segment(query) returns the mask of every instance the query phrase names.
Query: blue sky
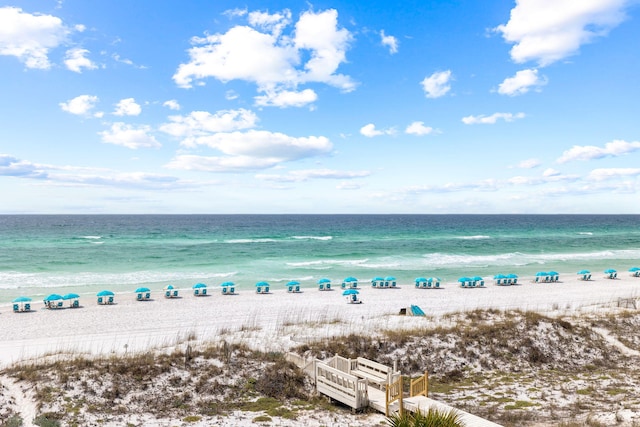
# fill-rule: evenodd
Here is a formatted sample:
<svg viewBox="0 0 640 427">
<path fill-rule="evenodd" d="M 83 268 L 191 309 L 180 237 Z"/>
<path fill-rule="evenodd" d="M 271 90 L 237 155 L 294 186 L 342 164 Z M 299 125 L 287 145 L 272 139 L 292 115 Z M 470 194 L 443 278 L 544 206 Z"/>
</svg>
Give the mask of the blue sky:
<svg viewBox="0 0 640 427">
<path fill-rule="evenodd" d="M 640 213 L 640 75 L 640 8 L 637 1 L 611 0 L 428 1 L 368 2 L 288 2 L 43 0 L 0 2 L 0 213 Z"/>
</svg>

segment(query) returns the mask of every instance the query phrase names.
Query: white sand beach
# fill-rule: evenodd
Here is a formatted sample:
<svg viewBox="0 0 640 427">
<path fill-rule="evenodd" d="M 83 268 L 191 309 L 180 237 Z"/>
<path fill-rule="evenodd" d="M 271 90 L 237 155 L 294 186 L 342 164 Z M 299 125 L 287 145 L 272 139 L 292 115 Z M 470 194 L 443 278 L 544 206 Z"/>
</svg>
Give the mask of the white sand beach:
<svg viewBox="0 0 640 427">
<path fill-rule="evenodd" d="M 171 347 L 188 339 L 192 341 L 241 341 L 253 348 L 269 351 L 283 351 L 310 340 L 352 333 L 374 334 L 382 329 L 413 328 L 435 320 L 418 317 L 397 315 L 401 308 L 417 305 L 430 317 L 447 313 L 483 308 L 532 310 L 541 312 L 578 310 L 624 298 L 640 298 L 640 278 L 630 277 L 626 271 L 613 280 L 605 278 L 603 273 L 594 273 L 590 281 L 580 281 L 574 272 L 561 274 L 559 283 L 533 283 L 533 277 L 521 277 L 516 286 L 497 286 L 487 279 L 485 288 L 462 288 L 455 282 L 443 283 L 441 289 L 416 289 L 413 283 L 400 284 L 398 289 L 374 289 L 367 283 L 359 284 L 362 304 L 348 304 L 340 289 L 334 284 L 334 290 L 322 292 L 314 288 L 303 288 L 303 292 L 293 294 L 279 288 L 267 295 L 243 290 L 235 295 L 222 295 L 219 289 L 211 288 L 207 297 L 195 297 L 190 289 L 182 289 L 178 299 L 165 299 L 161 289 L 152 289 L 152 301 L 136 301 L 134 292 L 116 295 L 116 304 L 108 306 L 98 305 L 95 297 L 83 296 L 77 309 L 51 310 L 44 308 L 42 301 L 32 301 L 32 313 L 12 313 L 10 304 L 0 305 L 0 366 L 52 354 L 68 353 L 93 355 L 142 351 L 152 348 Z"/>
<path fill-rule="evenodd" d="M 348 304 L 339 287 L 329 292 L 307 287 L 300 293 L 288 293 L 283 289 L 277 289 L 266 295 L 244 290 L 235 295 L 222 295 L 219 289 L 208 288 L 209 296 L 195 297 L 190 289 L 182 289 L 180 299 L 165 299 L 162 289 L 152 290 L 152 301 L 137 301 L 134 293 L 117 294 L 115 305 L 98 305 L 94 296 L 81 298 L 80 308 L 46 309 L 42 301 L 32 301 L 32 312 L 13 314 L 11 304 L 0 305 L 0 365 L 5 368 L 17 362 L 43 362 L 50 356 L 55 359 L 70 356 L 99 356 L 147 351 L 152 349 L 169 351 L 207 343 L 238 342 L 260 351 L 284 352 L 303 343 L 355 333 L 373 336 L 383 330 L 415 329 L 438 325 L 449 326 L 450 318 L 444 314 L 478 309 L 527 310 L 560 315 L 577 315 L 607 310 L 607 305 L 615 306 L 620 299 L 633 300 L 640 298 L 640 279 L 624 274 L 612 281 L 597 273 L 590 281 L 580 281 L 576 274 L 561 274 L 558 283 L 534 283 L 533 278 L 521 277 L 518 285 L 498 286 L 488 279 L 484 288 L 461 288 L 457 282 L 443 283 L 441 289 L 416 289 L 413 283 L 399 284 L 399 288 L 373 289 L 368 282 L 359 285 L 362 304 Z M 358 414 L 311 411 L 295 420 L 278 419 L 281 426 L 340 426 L 385 424 L 384 415 L 375 413 Z M 28 427 L 37 411 L 32 389 L 3 376 L 1 398 L 19 411 Z M 134 412 L 126 416 L 126 421 L 148 426 L 167 427 L 186 424 L 176 419 L 158 419 Z M 252 426 L 254 415 L 240 411 L 215 420 L 216 425 Z M 426 313 L 426 317 L 399 315 L 400 310 L 416 304 Z M 604 411 L 600 416 L 605 422 L 621 417 L 620 412 Z M 201 422 L 188 424 L 195 427 L 210 425 L 212 418 L 204 418 Z M 639 414 L 628 410 L 624 415 L 631 421 Z M 122 425 L 122 418 L 111 422 L 100 424 L 110 426 Z M 612 339 L 612 346 L 621 345 Z M 546 427 L 554 424 L 535 424 Z"/>
</svg>

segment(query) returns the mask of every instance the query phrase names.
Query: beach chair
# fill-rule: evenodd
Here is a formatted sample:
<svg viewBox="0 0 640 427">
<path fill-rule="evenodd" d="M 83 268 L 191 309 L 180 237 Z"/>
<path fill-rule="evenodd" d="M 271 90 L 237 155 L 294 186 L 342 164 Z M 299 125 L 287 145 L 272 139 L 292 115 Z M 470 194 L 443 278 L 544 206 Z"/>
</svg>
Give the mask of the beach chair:
<svg viewBox="0 0 640 427">
<path fill-rule="evenodd" d="M 30 303 L 25 303 L 23 307 L 23 311 L 26 311 L 27 312 L 31 310 L 30 305 Z"/>
<path fill-rule="evenodd" d="M 326 283 L 326 290 L 330 290 L 331 288 L 331 283 Z"/>
<path fill-rule="evenodd" d="M 353 294 L 349 296 L 348 295 L 347 299 L 349 303 L 354 304 L 359 304 L 363 301 L 359 300 L 358 295 L 354 294 Z"/>
<path fill-rule="evenodd" d="M 514 278 L 512 282 L 513 285 L 516 285 L 517 284 L 517 280 L 519 279 L 515 278 Z"/>
<path fill-rule="evenodd" d="M 437 281 L 432 284 L 434 288 L 440 288 L 440 283 L 441 282 Z"/>
<path fill-rule="evenodd" d="M 396 288 L 397 286 L 397 282 L 395 281 L 393 281 L 389 284 L 391 285 L 390 287 L 392 288 Z"/>
<path fill-rule="evenodd" d="M 15 312 L 19 312 L 20 310 L 20 305 L 18 304 L 13 304 L 13 311 Z"/>
<path fill-rule="evenodd" d="M 76 299 L 75 301 L 74 299 L 70 305 L 71 308 L 79 308 L 79 300 Z"/>
<path fill-rule="evenodd" d="M 143 299 L 143 295 L 142 293 L 138 293 L 137 296 L 137 300 L 141 301 Z"/>
<path fill-rule="evenodd" d="M 320 283 L 318 284 L 318 288 L 320 291 L 324 291 L 325 289 L 324 283 Z"/>
<path fill-rule="evenodd" d="M 226 287 L 222 287 L 222 290 L 221 291 L 223 295 L 225 295 L 229 293 L 228 290 L 228 288 Z"/>
<path fill-rule="evenodd" d="M 104 303 L 103 297 L 99 296 L 97 299 L 97 303 L 100 305 L 103 305 Z"/>
<path fill-rule="evenodd" d="M 170 290 L 166 290 L 168 291 L 165 291 L 165 298 L 171 298 L 172 295 Z"/>
<path fill-rule="evenodd" d="M 113 296 L 109 296 L 107 300 L 107 304 L 113 304 L 114 302 L 114 298 Z"/>
<path fill-rule="evenodd" d="M 480 287 L 485 287 L 485 283 L 484 280 L 480 280 L 482 281 L 478 281 L 477 286 Z"/>
</svg>

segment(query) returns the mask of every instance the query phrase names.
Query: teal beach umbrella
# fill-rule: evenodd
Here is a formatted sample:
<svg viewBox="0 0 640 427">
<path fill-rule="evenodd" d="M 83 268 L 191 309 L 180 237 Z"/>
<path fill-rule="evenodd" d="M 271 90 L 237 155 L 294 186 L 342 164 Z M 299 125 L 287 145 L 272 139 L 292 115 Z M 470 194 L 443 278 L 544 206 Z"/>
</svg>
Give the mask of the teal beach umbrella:
<svg viewBox="0 0 640 427">
<path fill-rule="evenodd" d="M 355 295 L 359 294 L 358 290 L 354 289 L 348 289 L 344 291 L 343 292 L 342 294 L 343 296 L 352 295 L 356 294 Z"/>
<path fill-rule="evenodd" d="M 20 296 L 16 298 L 11 302 L 17 303 L 24 302 L 28 302 L 32 300 L 31 298 L 22 296 Z"/>
<path fill-rule="evenodd" d="M 105 296 L 112 296 L 115 294 L 111 291 L 107 290 L 104 290 L 99 292 L 98 291 L 97 296 L 101 297 L 100 296 L 104 297 Z"/>
</svg>

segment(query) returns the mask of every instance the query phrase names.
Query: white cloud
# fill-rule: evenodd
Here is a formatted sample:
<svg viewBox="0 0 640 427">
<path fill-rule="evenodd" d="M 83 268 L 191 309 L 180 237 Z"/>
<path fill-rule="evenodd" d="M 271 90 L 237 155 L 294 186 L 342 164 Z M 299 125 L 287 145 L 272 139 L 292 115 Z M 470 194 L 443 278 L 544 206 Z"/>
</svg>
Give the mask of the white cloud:
<svg viewBox="0 0 640 427">
<path fill-rule="evenodd" d="M 381 42 L 383 46 L 387 46 L 388 47 L 391 54 L 394 54 L 398 52 L 398 41 L 396 37 L 388 35 L 385 34 L 384 30 L 380 31 Z"/>
<path fill-rule="evenodd" d="M 103 142 L 123 146 L 130 149 L 147 148 L 156 148 L 161 146 L 154 136 L 150 135 L 151 129 L 150 127 L 145 125 L 137 127 L 120 122 L 112 123 L 110 130 L 104 131 L 99 133 L 102 137 Z"/>
<path fill-rule="evenodd" d="M 383 135 L 390 135 L 395 133 L 394 129 L 392 128 L 380 130 L 376 129 L 374 124 L 371 123 L 364 126 L 360 129 L 360 132 L 363 136 L 368 137 L 373 137 Z"/>
<path fill-rule="evenodd" d="M 80 48 L 74 48 L 66 51 L 66 56 L 64 62 L 68 69 L 77 73 L 81 73 L 83 68 L 88 69 L 95 69 L 99 67 L 94 63 L 88 58 L 84 55 L 90 54 L 88 50 Z"/>
<path fill-rule="evenodd" d="M 520 63 L 532 60 L 538 62 L 542 67 L 574 54 L 578 51 L 581 45 L 591 42 L 595 37 L 607 35 L 608 31 L 618 25 L 624 18 L 623 7 L 630 2 L 626 0 L 592 0 L 586 1 L 564 0 L 518 0 L 515 7 L 511 11 L 510 19 L 506 24 L 498 26 L 495 30 L 501 33 L 506 41 L 514 45 L 510 51 L 511 57 L 515 62 Z"/>
<path fill-rule="evenodd" d="M 258 106 L 274 106 L 282 108 L 291 107 L 300 107 L 315 102 L 317 99 L 317 94 L 312 89 L 305 89 L 301 92 L 284 90 L 278 91 L 267 91 L 265 95 L 255 96 L 255 104 Z"/>
<path fill-rule="evenodd" d="M 534 158 L 530 158 L 522 161 L 516 166 L 519 168 L 526 169 L 530 169 L 535 168 L 541 165 L 541 163 L 539 159 Z"/>
<path fill-rule="evenodd" d="M 248 21 L 252 26 L 266 31 L 278 36 L 282 33 L 283 29 L 291 23 L 291 13 L 287 8 L 280 13 L 271 14 L 264 12 L 255 11 L 248 14 Z"/>
<path fill-rule="evenodd" d="M 170 100 L 168 100 L 163 103 L 162 105 L 169 108 L 169 109 L 177 111 L 181 109 L 181 107 L 179 103 L 174 99 Z"/>
<path fill-rule="evenodd" d="M 405 129 L 405 133 L 418 136 L 428 135 L 434 132 L 434 128 L 424 125 L 424 122 L 420 121 L 414 121 Z"/>
<path fill-rule="evenodd" d="M 113 114 L 117 116 L 138 116 L 141 112 L 141 106 L 135 102 L 135 98 L 126 98 L 128 99 L 123 99 L 119 101 Z"/>
<path fill-rule="evenodd" d="M 51 67 L 48 55 L 49 51 L 59 46 L 65 42 L 71 30 L 65 26 L 60 18 L 50 15 L 24 13 L 21 8 L 13 7 L 0 7 L 0 55 L 14 56 L 24 63 L 27 68 L 46 69 Z"/>
<path fill-rule="evenodd" d="M 611 142 L 606 143 L 604 147 L 590 146 L 574 146 L 570 149 L 565 151 L 557 161 L 559 163 L 564 163 L 576 160 L 589 160 L 598 159 L 606 157 L 616 157 L 640 150 L 640 141 L 628 142 L 621 140 L 615 140 Z"/>
<path fill-rule="evenodd" d="M 58 105 L 65 111 L 75 115 L 81 115 L 85 116 L 89 114 L 99 100 L 97 96 L 87 95 L 80 95 L 66 102 L 63 102 Z"/>
<path fill-rule="evenodd" d="M 527 69 L 518 71 L 513 77 L 507 78 L 499 85 L 498 92 L 503 95 L 513 96 L 525 94 L 532 88 L 539 88 L 547 83 L 547 79 L 538 77 L 538 69 Z"/>
<path fill-rule="evenodd" d="M 623 177 L 640 177 L 640 168 L 601 168 L 599 169 L 595 169 L 590 172 L 588 178 L 592 180 L 599 181 Z"/>
<path fill-rule="evenodd" d="M 495 124 L 499 120 L 503 120 L 506 122 L 512 122 L 517 119 L 521 119 L 525 117 L 525 113 L 518 113 L 514 114 L 510 113 L 495 113 L 487 117 L 483 115 L 476 116 L 470 115 L 472 116 L 463 117 L 462 120 L 463 123 L 468 125 L 477 124 Z"/>
<path fill-rule="evenodd" d="M 355 84 L 350 77 L 336 73 L 339 66 L 346 61 L 346 51 L 352 38 L 348 30 L 338 28 L 336 10 L 327 10 L 316 13 L 310 11 L 303 13 L 295 25 L 295 30 L 287 34 L 279 34 L 289 22 L 290 13 L 287 11 L 280 14 L 249 13 L 249 22 L 252 26 L 234 26 L 225 33 L 192 38 L 193 47 L 189 51 L 190 62 L 181 64 L 173 77 L 178 86 L 187 88 L 209 77 L 215 78 L 223 82 L 234 80 L 243 80 L 256 83 L 258 92 L 265 93 L 265 99 L 276 99 L 278 92 L 297 90 L 298 85 L 306 83 L 325 83 L 349 92 L 355 88 Z M 307 97 L 309 92 L 302 91 Z M 265 28 L 269 31 L 262 32 Z"/>
<path fill-rule="evenodd" d="M 425 77 L 421 83 L 425 92 L 427 98 L 436 98 L 441 97 L 448 93 L 450 89 L 450 82 L 452 78 L 452 74 L 450 70 L 439 72 L 434 72 L 431 76 Z"/>
<path fill-rule="evenodd" d="M 340 171 L 328 169 L 312 169 L 308 170 L 298 170 L 289 172 L 287 175 L 270 175 L 262 174 L 256 175 L 256 178 L 267 181 L 282 182 L 303 182 L 312 179 L 353 179 L 365 177 L 370 175 L 370 171 Z"/>
<path fill-rule="evenodd" d="M 548 178 L 561 176 L 561 172 L 558 171 L 552 168 L 547 168 L 543 173 L 543 177 Z"/>
<path fill-rule="evenodd" d="M 250 130 L 246 132 L 215 133 L 211 135 L 195 137 L 189 140 L 189 146 L 205 146 L 220 151 L 224 156 L 179 155 L 166 166 L 170 168 L 219 172 L 264 169 L 274 167 L 281 163 L 327 154 L 332 150 L 333 146 L 327 138 L 322 136 L 294 137 L 280 133 L 266 131 Z"/>
<path fill-rule="evenodd" d="M 185 116 L 173 116 L 169 117 L 170 122 L 160 126 L 160 130 L 173 136 L 185 139 L 182 144 L 186 146 L 195 146 L 194 138 L 208 135 L 219 132 L 228 132 L 245 129 L 254 128 L 258 120 L 257 116 L 252 111 L 244 109 L 236 110 L 223 110 L 219 111 L 214 114 L 204 111 L 194 111 Z"/>
<path fill-rule="evenodd" d="M 46 178 L 47 175 L 42 166 L 26 161 L 17 158 L 7 154 L 0 154 L 0 176 L 26 177 L 31 178 Z"/>
</svg>

